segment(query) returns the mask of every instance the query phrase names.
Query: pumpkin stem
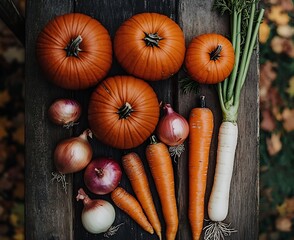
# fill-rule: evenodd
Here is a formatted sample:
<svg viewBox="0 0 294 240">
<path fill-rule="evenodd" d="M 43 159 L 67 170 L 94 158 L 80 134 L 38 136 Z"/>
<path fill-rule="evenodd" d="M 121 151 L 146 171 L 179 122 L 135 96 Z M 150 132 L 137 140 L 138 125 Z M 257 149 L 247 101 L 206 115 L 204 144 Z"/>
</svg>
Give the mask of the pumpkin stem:
<svg viewBox="0 0 294 240">
<path fill-rule="evenodd" d="M 222 45 L 219 44 L 210 54 L 210 59 L 215 61 L 216 60 L 220 57 L 220 53 L 222 49 Z"/>
<path fill-rule="evenodd" d="M 81 36 L 80 35 L 74 39 L 73 38 L 69 44 L 68 44 L 64 50 L 66 51 L 67 57 L 73 56 L 75 57 L 79 57 L 78 55 L 80 51 L 82 51 L 79 47 L 79 45 L 82 41 L 83 40 Z"/>
<path fill-rule="evenodd" d="M 119 114 L 119 119 L 123 119 L 121 118 L 127 119 L 134 110 L 133 110 L 131 106 L 127 101 L 123 106 L 118 109 L 117 114 Z"/>
<path fill-rule="evenodd" d="M 153 46 L 159 47 L 159 45 L 158 45 L 160 40 L 164 39 L 159 36 L 158 37 L 158 33 L 149 33 L 149 34 L 145 32 L 144 31 L 145 36 L 143 40 L 145 41 L 147 47 L 148 46 L 155 47 Z"/>
</svg>

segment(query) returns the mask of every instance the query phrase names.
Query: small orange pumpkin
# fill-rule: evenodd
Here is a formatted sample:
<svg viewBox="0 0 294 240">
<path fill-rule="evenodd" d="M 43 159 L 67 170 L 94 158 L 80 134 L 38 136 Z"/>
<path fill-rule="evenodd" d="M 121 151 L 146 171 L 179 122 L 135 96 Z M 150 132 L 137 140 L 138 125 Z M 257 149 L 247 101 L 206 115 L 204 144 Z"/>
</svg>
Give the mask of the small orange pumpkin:
<svg viewBox="0 0 294 240">
<path fill-rule="evenodd" d="M 122 24 L 117 31 L 114 38 L 114 52 L 118 61 L 125 70 L 128 73 L 139 78 L 146 80 L 154 81 L 166 79 L 177 73 L 183 63 L 185 54 L 185 44 L 184 35 L 180 27 L 171 19 L 164 15 L 156 13 L 141 13 L 133 16 Z"/>
<path fill-rule="evenodd" d="M 111 66 L 112 60 L 112 44 L 108 32 L 101 23 L 87 15 L 78 13 L 70 13 L 64 15 L 58 16 L 50 21 L 46 25 L 37 38 L 36 49 L 37 58 L 41 68 L 48 79 L 58 86 L 68 89 L 84 89 L 96 84 L 105 77 Z"/>
<path fill-rule="evenodd" d="M 119 149 L 128 149 L 136 147 L 143 143 L 151 134 L 154 131 L 159 119 L 159 105 L 157 97 L 151 86 L 143 80 L 130 76 L 116 76 L 107 78 L 102 82 L 101 82 L 92 94 L 90 99 L 88 111 L 88 117 L 90 128 L 98 140 L 106 144 Z"/>
<path fill-rule="evenodd" d="M 186 51 L 185 64 L 186 69 L 190 77 L 194 80 L 200 83 L 207 84 L 213 84 L 221 82 L 227 78 L 233 70 L 235 58 L 233 46 L 229 40 L 223 36 L 219 34 L 211 33 L 200 35 L 192 39 Z"/>
</svg>

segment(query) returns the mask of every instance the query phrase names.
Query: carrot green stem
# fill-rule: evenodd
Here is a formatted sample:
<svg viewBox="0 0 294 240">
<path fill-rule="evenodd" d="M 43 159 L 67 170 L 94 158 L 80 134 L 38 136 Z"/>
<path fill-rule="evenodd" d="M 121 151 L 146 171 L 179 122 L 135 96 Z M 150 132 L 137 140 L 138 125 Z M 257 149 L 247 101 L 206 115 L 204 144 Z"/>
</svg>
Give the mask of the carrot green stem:
<svg viewBox="0 0 294 240">
<path fill-rule="evenodd" d="M 237 37 L 236 37 L 238 32 L 237 29 L 237 23 L 238 15 L 236 10 L 235 12 L 235 7 L 233 12 L 230 17 L 231 25 L 231 34 L 232 32 L 231 41 L 232 45 L 235 50 L 236 45 L 236 41 Z M 222 89 L 223 89 L 222 93 L 224 102 L 226 102 L 230 99 L 230 95 L 227 89 L 229 90 L 230 89 L 230 85 L 232 85 L 232 82 L 236 81 L 230 76 L 231 77 L 227 78 L 223 81 L 223 85 Z"/>
<path fill-rule="evenodd" d="M 244 73 L 242 77 L 242 81 L 241 87 L 242 87 L 245 81 L 246 77 L 249 67 L 250 61 L 250 57 L 252 54 L 254 48 L 254 44 L 251 44 L 248 51 L 248 57 L 246 62 L 245 67 Z M 262 20 L 263 15 L 265 10 L 263 9 L 261 9 L 258 16 L 257 23 L 254 30 L 252 38 L 250 41 L 254 42 L 256 41 L 259 28 L 259 26 Z"/>
<path fill-rule="evenodd" d="M 224 101 L 225 102 L 227 102 L 228 98 L 227 100 L 227 91 L 228 83 L 229 79 L 227 77 L 222 83 L 222 93 Z"/>
<path fill-rule="evenodd" d="M 235 53 L 235 62 L 233 70 L 230 76 L 224 81 L 218 84 L 218 93 L 223 115 L 223 121 L 227 121 L 235 123 L 237 120 L 241 91 L 245 81 L 250 64 L 251 58 L 256 41 L 259 27 L 264 13 L 264 9 L 261 9 L 256 22 L 255 20 L 257 0 L 245 1 L 238 0 L 234 1 L 222 0 L 215 0 L 215 7 L 222 13 L 228 11 L 231 16 L 231 40 Z"/>
<path fill-rule="evenodd" d="M 236 89 L 234 103 L 239 105 L 240 91 L 241 93 L 242 83 L 242 78 L 244 74 L 245 65 L 248 58 L 249 58 L 250 61 L 251 55 L 249 57 L 248 51 L 250 43 L 252 45 L 256 44 L 255 43 L 255 41 L 253 42 L 251 42 L 252 34 L 252 30 L 254 17 L 256 8 L 255 4 L 252 4 L 251 9 L 249 21 L 249 24 L 247 30 L 245 44 L 243 52 L 242 57 L 240 64 L 240 71 L 237 80 L 236 85 Z"/>
<path fill-rule="evenodd" d="M 217 85 L 217 89 L 219 98 L 222 111 L 224 113 L 227 111 L 224 105 L 223 93 L 222 90 L 222 83 L 218 83 Z"/>
<path fill-rule="evenodd" d="M 240 56 L 241 32 L 241 25 L 242 13 L 239 13 L 237 16 L 237 12 L 233 14 L 236 15 L 236 29 L 235 27 L 236 34 L 233 34 L 233 35 L 235 39 L 235 47 L 234 45 L 235 53 L 235 66 L 229 78 L 229 83 L 228 87 L 227 96 L 226 100 L 228 101 L 233 100 L 233 93 L 236 81 L 236 78 L 238 70 L 239 64 Z"/>
</svg>

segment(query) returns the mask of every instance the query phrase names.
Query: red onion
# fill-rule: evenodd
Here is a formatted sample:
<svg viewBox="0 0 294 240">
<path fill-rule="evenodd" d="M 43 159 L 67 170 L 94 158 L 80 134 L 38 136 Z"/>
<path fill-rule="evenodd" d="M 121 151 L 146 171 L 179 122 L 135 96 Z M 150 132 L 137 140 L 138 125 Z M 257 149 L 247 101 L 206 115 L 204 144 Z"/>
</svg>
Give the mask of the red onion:
<svg viewBox="0 0 294 240">
<path fill-rule="evenodd" d="M 79 189 L 77 197 L 76 196 L 77 201 L 82 200 L 83 202 L 84 206 L 81 217 L 82 223 L 85 229 L 89 232 L 95 234 L 106 232 L 110 230 L 113 223 L 115 219 L 115 211 L 113 206 L 107 201 L 101 199 L 95 200 L 90 199 L 83 189 Z"/>
<path fill-rule="evenodd" d="M 93 193 L 101 195 L 109 193 L 115 189 L 118 185 L 121 179 L 122 173 L 121 169 L 118 163 L 114 160 L 109 158 L 108 158 L 103 157 L 92 160 L 86 168 L 84 174 L 84 180 L 85 184 L 89 190 Z"/>
<path fill-rule="evenodd" d="M 166 144 L 170 146 L 176 146 L 182 144 L 188 136 L 189 132 L 189 126 L 187 121 L 184 117 L 177 113 L 173 110 L 170 104 L 166 104 L 163 108 L 165 113 L 164 114 L 159 121 L 159 122 L 157 126 L 157 133 L 159 140 Z"/>
<path fill-rule="evenodd" d="M 56 99 L 51 105 L 48 110 L 48 115 L 50 120 L 54 123 L 58 125 L 62 125 L 67 128 L 71 127 L 76 124 L 75 121 L 77 121 L 79 118 L 81 114 L 81 105 L 76 101 L 72 99 Z"/>
<path fill-rule="evenodd" d="M 87 128 L 80 136 L 67 139 L 60 142 L 55 149 L 54 154 L 54 162 L 57 170 L 62 174 L 72 173 L 77 172 L 83 169 L 88 165 L 92 158 L 92 154 L 93 152 L 90 144 L 87 138 L 88 136 L 92 137 L 92 132 Z"/>
</svg>

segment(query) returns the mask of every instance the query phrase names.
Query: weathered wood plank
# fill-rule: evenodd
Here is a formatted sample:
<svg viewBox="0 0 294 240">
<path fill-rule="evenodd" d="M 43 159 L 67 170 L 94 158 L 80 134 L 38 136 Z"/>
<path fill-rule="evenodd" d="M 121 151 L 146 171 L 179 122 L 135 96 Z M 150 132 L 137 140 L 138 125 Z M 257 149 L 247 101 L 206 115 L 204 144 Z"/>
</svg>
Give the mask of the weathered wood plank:
<svg viewBox="0 0 294 240">
<path fill-rule="evenodd" d="M 228 33 L 228 26 L 227 19 L 219 17 L 216 13 L 212 11 L 212 7 L 213 1 L 205 2 L 203 1 L 183 0 L 179 4 L 178 17 L 180 26 L 182 27 L 185 34 L 186 43 L 187 47 L 193 37 L 205 33 L 213 32 L 222 33 Z M 179 101 L 178 109 L 180 113 L 188 119 L 191 109 L 195 107 L 199 107 L 199 95 L 205 95 L 207 107 L 213 111 L 215 128 L 217 130 L 221 122 L 222 115 L 215 86 L 199 85 L 199 94 L 190 93 L 184 95 L 179 85 L 178 92 L 178 103 Z M 187 151 L 181 156 L 178 167 L 179 187 L 178 202 L 181 203 L 180 218 L 180 222 L 185 224 L 179 231 L 178 235 L 180 240 L 190 239 L 192 238 L 187 214 L 188 208 L 188 147 L 186 141 L 186 147 Z M 216 154 L 217 142 L 217 132 L 214 131 L 210 152 L 209 173 L 207 179 L 207 184 L 206 205 L 205 209 L 207 209 L 207 205 L 210 189 L 212 185 Z M 187 74 L 182 72 L 180 77 L 185 77 Z M 205 216 L 208 220 L 207 210 Z"/>
<path fill-rule="evenodd" d="M 71 93 L 54 86 L 46 80 L 46 78 L 40 70 L 35 57 L 35 45 L 37 36 L 45 24 L 55 16 L 72 11 L 73 6 L 71 1 L 54 0 L 52 1 L 38 1 L 28 0 L 26 4 L 27 11 L 26 26 L 26 81 L 25 86 L 26 96 L 25 109 L 26 167 L 26 238 L 34 240 L 50 239 L 71 240 L 73 230 L 71 222 L 73 218 L 72 197 L 72 192 L 69 187 L 66 195 L 60 184 L 51 181 L 52 177 L 51 172 L 55 171 L 52 158 L 54 149 L 57 142 L 71 135 L 70 131 L 58 126 L 53 125 L 48 119 L 47 110 L 54 99 L 60 97 L 70 97 Z M 71 181 L 70 176 L 67 176 L 68 181 Z"/>
<path fill-rule="evenodd" d="M 134 0 L 128 1 L 106 1 L 108 0 L 101 1 L 89 0 L 91 1 L 77 0 L 75 7 L 75 11 L 87 14 L 99 20 L 108 30 L 113 40 L 113 38 L 118 27 L 126 20 L 135 14 L 143 12 L 157 12 L 168 16 L 174 18 L 176 9 L 174 0 L 164 1 L 158 1 L 154 2 L 145 0 L 146 1 L 138 1 Z M 116 207 L 116 212 L 117 216 L 114 225 L 124 222 L 124 223 L 116 235 L 111 238 L 118 239 L 134 239 L 138 240 L 142 239 L 157 239 L 156 235 L 151 235 L 143 231 L 136 223 L 120 210 Z M 169 102 L 173 102 L 173 93 L 175 78 L 158 82 L 149 82 L 158 95 L 159 101 Z M 81 203 L 76 203 L 74 208 L 76 209 L 75 216 L 75 239 L 82 239 L 86 240 L 103 238 L 103 234 L 97 235 L 90 234 L 85 231 L 81 225 L 80 218 L 82 208 Z M 122 156 L 126 151 L 117 150 L 94 140 L 91 142 L 95 150 L 94 157 L 103 156 L 110 156 L 118 160 L 120 160 Z M 128 151 L 136 151 L 145 163 L 145 168 L 149 177 L 156 206 L 160 214 L 161 223 L 164 223 L 161 212 L 161 208 L 158 196 L 153 182 L 152 177 L 145 160 L 145 148 L 148 142 L 148 139 L 142 146 Z M 114 56 L 113 65 L 108 75 L 110 76 L 126 74 L 122 68 L 119 65 Z M 76 97 L 82 102 L 85 109 L 87 108 L 88 103 L 88 99 L 93 89 L 88 89 L 88 94 L 82 93 L 77 93 Z M 77 192 L 78 188 L 84 185 L 82 177 L 82 173 L 77 173 L 74 178 L 74 192 Z M 124 174 L 120 185 L 133 194 L 133 191 L 127 178 Z M 82 124 L 78 126 L 78 131 L 82 131 L 82 128 L 87 127 L 87 121 L 85 118 Z M 101 198 L 111 201 L 109 196 L 101 196 Z M 90 193 L 89 194 L 94 198 L 98 198 Z"/>
<path fill-rule="evenodd" d="M 233 227 L 239 232 L 226 239 L 242 240 L 245 239 L 258 239 L 258 157 L 259 115 L 258 92 L 258 74 L 257 69 L 258 63 L 256 54 L 254 54 L 251 63 L 251 67 L 248 75 L 248 79 L 244 87 L 241 98 L 238 124 L 239 126 L 239 136 L 232 182 L 229 212 L 226 222 L 231 222 Z M 212 8 L 213 1 L 209 2 L 205 1 L 182 0 L 179 4 L 179 23 L 184 31 L 187 43 L 195 36 L 205 33 L 214 32 L 225 35 L 229 35 L 229 23 L 227 17 L 218 15 Z M 206 204 L 206 209 L 213 181 L 214 171 L 216 160 L 217 139 L 218 129 L 222 120 L 222 116 L 216 89 L 212 86 L 205 86 L 201 85 L 199 94 L 192 94 L 184 95 L 179 88 L 179 104 L 178 108 L 180 113 L 187 117 L 192 107 L 199 107 L 198 99 L 200 95 L 205 95 L 207 100 L 207 106 L 213 111 L 215 125 L 210 154 L 210 158 L 207 183 Z M 181 203 L 180 218 L 184 226 L 179 230 L 178 239 L 191 239 L 190 231 L 186 231 L 189 227 L 187 221 L 188 186 L 187 185 L 188 180 L 186 174 L 187 170 L 187 151 L 179 161 L 178 171 L 179 173 L 179 188 L 178 202 Z M 208 219 L 207 209 L 206 211 L 206 219 Z"/>
</svg>

